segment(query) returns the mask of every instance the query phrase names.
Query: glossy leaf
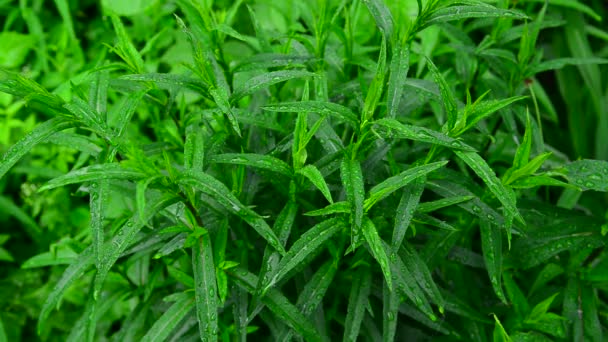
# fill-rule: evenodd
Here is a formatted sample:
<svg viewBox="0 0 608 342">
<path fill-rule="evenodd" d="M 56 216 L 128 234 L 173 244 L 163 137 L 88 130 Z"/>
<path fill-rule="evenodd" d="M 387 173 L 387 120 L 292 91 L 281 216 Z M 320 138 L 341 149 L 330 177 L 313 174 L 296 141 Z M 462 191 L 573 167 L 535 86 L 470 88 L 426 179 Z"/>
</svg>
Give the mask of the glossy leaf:
<svg viewBox="0 0 608 342">
<path fill-rule="evenodd" d="M 180 323 L 195 307 L 195 299 L 191 296 L 183 296 L 181 299 L 172 304 L 170 308 L 155 322 L 142 339 L 142 341 L 149 342 L 158 342 L 165 341 Z"/>
<path fill-rule="evenodd" d="M 102 164 L 94 165 L 75 170 L 49 181 L 40 187 L 39 191 L 44 191 L 71 184 L 80 183 L 90 181 L 98 181 L 111 179 L 134 180 L 144 177 L 145 175 L 139 171 L 126 168 L 117 163 L 109 163 L 107 164 Z"/>
<path fill-rule="evenodd" d="M 208 234 L 199 237 L 192 250 L 192 266 L 194 275 L 196 310 L 201 340 L 212 341 L 217 340 L 218 328 L 218 322 L 217 318 L 219 301 L 217 295 L 216 274 L 212 247 L 210 238 Z"/>
<path fill-rule="evenodd" d="M 425 176 L 421 176 L 405 187 L 395 213 L 395 221 L 393 231 L 391 247 L 395 252 L 399 250 L 411 221 L 414 216 L 415 211 L 419 203 L 420 199 L 425 187 L 426 178 Z"/>
<path fill-rule="evenodd" d="M 261 89 L 275 84 L 293 79 L 310 77 L 314 77 L 317 75 L 311 72 L 296 70 L 283 70 L 281 71 L 274 71 L 256 76 L 248 80 L 234 91 L 230 99 L 232 103 Z"/>
<path fill-rule="evenodd" d="M 393 286 L 391 272 L 388 257 L 383 248 L 383 242 L 379 235 L 375 226 L 373 222 L 368 218 L 364 216 L 362 229 L 364 237 L 368 244 L 372 255 L 376 260 L 380 266 L 386 282 L 389 288 L 392 289 Z"/>
<path fill-rule="evenodd" d="M 264 106 L 263 109 L 268 111 L 277 112 L 315 112 L 321 115 L 328 115 L 345 122 L 354 127 L 358 127 L 358 119 L 355 113 L 351 111 L 348 107 L 343 106 L 336 103 L 317 101 L 300 101 L 298 102 L 283 102 Z"/>
<path fill-rule="evenodd" d="M 340 172 L 342 183 L 345 189 L 347 200 L 350 204 L 351 208 L 351 237 L 354 243 L 358 241 L 362 223 L 364 210 L 363 207 L 365 191 L 361 166 L 357 160 L 353 160 L 345 156 L 342 161 L 340 168 Z"/>
<path fill-rule="evenodd" d="M 289 177 L 293 175 L 291 168 L 282 160 L 266 155 L 247 153 L 228 153 L 213 156 L 210 161 L 216 163 L 240 165 L 251 166 L 251 167 L 263 169 L 278 173 Z"/>
<path fill-rule="evenodd" d="M 482 219 L 480 222 L 481 246 L 487 271 L 494 291 L 500 300 L 506 303 L 506 298 L 502 289 L 502 235 L 498 226 L 494 225 L 487 221 Z"/>
<path fill-rule="evenodd" d="M 201 172 L 195 172 L 193 171 L 180 176 L 178 183 L 184 185 L 191 186 L 211 197 L 229 212 L 238 216 L 246 222 L 253 228 L 274 248 L 282 254 L 286 253 L 275 234 L 262 217 L 241 203 L 230 191 L 223 183 L 209 175 Z"/>
<path fill-rule="evenodd" d="M 365 313 L 365 309 L 371 290 L 371 272 L 369 268 L 359 269 L 355 275 L 353 280 L 348 302 L 347 314 L 344 325 L 344 332 L 343 341 L 356 341 L 358 336 Z"/>
<path fill-rule="evenodd" d="M 320 223 L 314 226 L 301 235 L 294 243 L 278 264 L 276 273 L 264 284 L 262 293 L 265 293 L 273 286 L 280 281 L 294 268 L 301 265 L 309 255 L 315 252 L 336 233 L 343 229 L 343 225 L 340 219 L 335 218 L 331 218 Z"/>
<path fill-rule="evenodd" d="M 450 137 L 442 133 L 423 127 L 403 124 L 393 119 L 381 119 L 374 122 L 374 124 L 382 128 L 378 131 L 383 137 L 392 138 L 405 139 L 443 146 L 453 149 L 456 149 L 468 151 L 475 151 L 475 149 L 461 141 Z"/>
<path fill-rule="evenodd" d="M 328 201 L 330 203 L 334 203 L 328 186 L 323 176 L 319 170 L 313 165 L 309 164 L 298 170 L 297 172 L 301 174 L 307 178 L 319 190 Z"/>
</svg>

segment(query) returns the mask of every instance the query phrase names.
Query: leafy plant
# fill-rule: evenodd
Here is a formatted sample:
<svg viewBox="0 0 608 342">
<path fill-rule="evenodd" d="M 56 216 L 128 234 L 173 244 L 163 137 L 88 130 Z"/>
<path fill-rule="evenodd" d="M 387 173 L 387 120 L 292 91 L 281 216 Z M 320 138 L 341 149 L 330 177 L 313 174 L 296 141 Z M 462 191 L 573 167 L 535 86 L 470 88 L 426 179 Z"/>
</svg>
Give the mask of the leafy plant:
<svg viewBox="0 0 608 342">
<path fill-rule="evenodd" d="M 82 2 L 57 0 L 53 3 L 0 1 L 6 21 L 0 40 L 21 42 L 0 55 L 0 87 L 4 129 L 0 138 L 7 148 L 0 162 L 0 246 L 0 262 L 13 265 L 1 270 L 0 340 L 114 340 L 118 341 L 211 340 L 339 340 L 602 341 L 607 324 L 605 310 L 608 167 L 602 136 L 608 84 L 601 78 L 607 52 L 593 51 L 608 34 L 585 20 L 600 20 L 601 3 L 587 5 L 574 1 L 346 1 L 120 1 Z M 596 116 L 598 129 L 587 122 L 555 129 L 560 120 L 574 121 L 574 108 L 588 109 L 581 117 Z M 592 101 L 586 105 L 572 87 L 580 77 Z M 95 18 L 87 25 L 81 14 L 94 7 Z M 559 89 L 549 89 L 551 77 L 557 77 Z M 560 32 L 565 31 L 568 49 L 561 44 Z M 559 138 L 562 130 L 569 131 L 568 139 Z M 51 14 L 48 24 L 39 18 Z"/>
</svg>

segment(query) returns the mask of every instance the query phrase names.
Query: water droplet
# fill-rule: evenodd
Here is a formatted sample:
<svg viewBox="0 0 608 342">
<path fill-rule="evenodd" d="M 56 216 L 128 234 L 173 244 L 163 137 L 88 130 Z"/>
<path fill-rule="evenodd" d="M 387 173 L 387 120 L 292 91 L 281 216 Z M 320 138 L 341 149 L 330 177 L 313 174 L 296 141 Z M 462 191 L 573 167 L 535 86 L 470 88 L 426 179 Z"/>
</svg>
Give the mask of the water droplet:
<svg viewBox="0 0 608 342">
<path fill-rule="evenodd" d="M 594 187 L 595 184 L 592 182 L 589 181 L 585 183 L 585 187 L 590 188 Z"/>
<path fill-rule="evenodd" d="M 394 320 L 395 316 L 393 312 L 388 312 L 387 315 L 387 319 L 390 321 Z"/>
<path fill-rule="evenodd" d="M 133 226 L 133 222 L 132 221 L 128 221 L 127 224 L 128 227 L 132 227 Z"/>
<path fill-rule="evenodd" d="M 475 205 L 474 207 L 473 205 L 473 210 L 476 214 L 477 213 L 481 212 L 481 208 L 479 206 Z"/>
<path fill-rule="evenodd" d="M 214 296 L 215 294 L 215 292 L 213 288 L 212 288 L 210 289 L 209 290 L 209 296 Z"/>
</svg>

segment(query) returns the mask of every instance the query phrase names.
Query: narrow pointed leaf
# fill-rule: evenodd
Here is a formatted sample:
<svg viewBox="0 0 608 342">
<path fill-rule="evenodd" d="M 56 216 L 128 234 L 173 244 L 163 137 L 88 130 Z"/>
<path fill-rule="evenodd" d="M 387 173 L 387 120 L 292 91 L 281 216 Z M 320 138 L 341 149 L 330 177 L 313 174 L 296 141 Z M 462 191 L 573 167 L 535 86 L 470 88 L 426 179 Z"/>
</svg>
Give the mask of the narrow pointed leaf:
<svg viewBox="0 0 608 342">
<path fill-rule="evenodd" d="M 213 251 L 209 234 L 205 234 L 198 239 L 192 250 L 192 266 L 194 275 L 195 289 L 196 310 L 200 335 L 201 339 L 205 341 L 216 341 L 218 332 L 218 318 L 217 320 L 218 302 L 215 266 L 213 259 Z"/>
<path fill-rule="evenodd" d="M 145 177 L 145 175 L 139 171 L 123 167 L 117 163 L 110 163 L 106 164 L 99 164 L 90 166 L 75 170 L 49 181 L 40 187 L 39 191 L 45 191 L 66 185 L 91 181 L 97 181 L 111 179 L 134 180 Z"/>
<path fill-rule="evenodd" d="M 373 222 L 369 218 L 365 217 L 363 221 L 362 229 L 364 237 L 368 244 L 370 248 L 372 256 L 374 257 L 380 266 L 386 282 L 389 288 L 392 289 L 393 286 L 392 281 L 391 271 L 389 263 L 388 257 L 383 247 L 383 242 L 378 234 L 377 230 Z"/>
<path fill-rule="evenodd" d="M 89 247 L 79 254 L 78 258 L 66 269 L 59 280 L 55 285 L 43 305 L 39 315 L 37 328 L 39 333 L 45 329 L 47 319 L 50 313 L 59 303 L 68 287 L 74 283 L 78 279 L 83 276 L 86 271 L 95 261 L 92 247 Z"/>
<path fill-rule="evenodd" d="M 389 178 L 374 186 L 369 192 L 369 196 L 365 201 L 364 206 L 367 212 L 374 204 L 416 179 L 436 170 L 446 165 L 448 161 L 441 161 L 411 168 L 395 176 Z"/>
<path fill-rule="evenodd" d="M 383 0 L 363 0 L 369 11 L 376 22 L 376 24 L 380 30 L 388 38 L 392 37 L 393 32 L 394 22 L 393 18 L 389 9 L 386 5 Z"/>
<path fill-rule="evenodd" d="M 283 102 L 264 106 L 262 109 L 273 112 L 315 112 L 322 115 L 328 115 L 345 122 L 354 127 L 358 127 L 358 120 L 357 115 L 348 108 L 337 103 L 317 101 L 301 101 L 297 102 Z"/>
<path fill-rule="evenodd" d="M 476 153 L 459 151 L 455 150 L 454 153 L 468 165 L 484 182 L 490 190 L 503 205 L 506 214 L 508 218 L 506 223 L 507 227 L 507 232 L 510 242 L 511 222 L 512 218 L 516 218 L 522 222 L 524 221 L 517 208 L 515 195 L 511 190 L 504 187 L 493 171 L 483 158 Z"/>
<path fill-rule="evenodd" d="M 290 303 L 288 299 L 278 291 L 274 289 L 270 289 L 266 295 L 262 299 L 263 303 L 278 317 L 282 320 L 299 334 L 307 341 L 326 341 L 327 339 L 320 335 L 315 329 L 312 323 L 300 313 L 296 306 Z M 239 266 L 231 270 L 230 274 L 237 285 L 253 295 L 255 291 L 255 285 L 258 281 L 256 276 Z"/>
<path fill-rule="evenodd" d="M 151 327 L 142 339 L 142 342 L 161 342 L 166 340 L 180 323 L 195 307 L 195 299 L 191 296 L 183 296 L 168 309 L 163 314 Z"/>
<path fill-rule="evenodd" d="M 436 201 L 420 203 L 417 208 L 416 211 L 420 213 L 426 213 L 434 211 L 450 206 L 454 205 L 471 200 L 475 198 L 475 196 L 470 195 L 468 196 L 459 196 L 441 199 Z"/>
<path fill-rule="evenodd" d="M 10 148 L 2 157 L 0 161 L 0 179 L 4 176 L 10 168 L 14 165 L 37 144 L 43 141 L 56 132 L 69 128 L 73 125 L 67 119 L 58 117 L 49 120 L 39 125 Z"/>
<path fill-rule="evenodd" d="M 343 341 L 356 341 L 358 336 L 365 313 L 365 310 L 371 290 L 371 272 L 369 268 L 360 268 L 354 275 L 348 303 L 347 314 L 344 325 L 344 332 Z"/>
<path fill-rule="evenodd" d="M 334 203 L 329 189 L 325 179 L 319 170 L 314 166 L 314 165 L 310 164 L 298 170 L 298 172 L 307 178 L 316 187 L 320 190 L 323 195 L 328 201 L 330 203 Z"/>
<path fill-rule="evenodd" d="M 466 131 L 474 126 L 480 121 L 488 117 L 498 111 L 510 105 L 515 102 L 523 100 L 527 98 L 526 96 L 514 96 L 516 97 L 505 98 L 507 99 L 493 100 L 483 101 L 477 104 L 472 108 L 468 114 L 467 118 L 467 122 L 465 127 L 462 131 Z"/>
<path fill-rule="evenodd" d="M 415 180 L 405 188 L 402 195 L 395 214 L 395 222 L 393 230 L 392 241 L 391 247 L 394 252 L 398 251 L 401 245 L 419 202 L 425 186 L 426 178 L 424 175 Z"/>
<path fill-rule="evenodd" d="M 102 258 L 95 277 L 94 288 L 93 294 L 97 299 L 102 288 L 108 273 L 120 256 L 133 241 L 136 235 L 150 218 L 151 219 L 156 213 L 170 205 L 175 203 L 180 199 L 172 195 L 168 194 L 149 202 L 144 216 L 144 220 L 139 220 L 139 213 L 136 213 L 124 223 L 112 240 L 107 242 L 104 248 Z"/>
<path fill-rule="evenodd" d="M 211 158 L 211 162 L 239 165 L 251 166 L 251 167 L 263 169 L 278 173 L 290 177 L 294 174 L 293 173 L 289 165 L 281 160 L 267 155 L 248 153 L 228 153 L 216 155 Z"/>
<path fill-rule="evenodd" d="M 318 75 L 310 72 L 297 70 L 283 70 L 281 71 L 275 71 L 262 74 L 263 75 L 256 76 L 248 80 L 242 85 L 234 91 L 234 92 L 229 100 L 233 103 L 246 96 L 252 94 L 260 89 L 282 82 L 298 78 L 314 77 Z"/>
<path fill-rule="evenodd" d="M 382 342 L 391 342 L 395 340 L 395 338 L 398 320 L 398 310 L 400 302 L 399 294 L 394 288 L 392 289 L 388 288 L 387 284 L 385 282 L 383 285 L 383 296 L 382 300 L 383 306 L 383 314 L 382 318 L 383 322 L 383 331 Z"/>
<path fill-rule="evenodd" d="M 564 173 L 569 182 L 585 190 L 591 190 L 608 192 L 608 161 L 596 160 L 578 160 L 565 165 L 564 167 L 565 171 Z"/>
<path fill-rule="evenodd" d="M 439 70 L 430 58 L 427 57 L 427 61 L 429 69 L 433 77 L 439 88 L 441 96 L 444 109 L 447 116 L 448 129 L 451 130 L 453 129 L 458 119 L 458 112 L 457 101 L 453 92 L 450 86 L 445 79 Z"/>
<path fill-rule="evenodd" d="M 364 188 L 363 177 L 360 163 L 345 156 L 342 161 L 340 169 L 342 183 L 345 189 L 347 200 L 351 206 L 351 232 L 354 243 L 358 240 L 363 218 L 363 204 L 365 192 Z"/>
<path fill-rule="evenodd" d="M 427 265 L 412 246 L 406 243 L 400 251 L 400 255 L 402 260 L 411 273 L 411 274 L 421 288 L 432 302 L 439 306 L 439 310 L 442 314 L 445 306 L 445 302 L 435 282 Z"/>
<path fill-rule="evenodd" d="M 524 19 L 528 18 L 524 13 L 517 11 L 501 9 L 487 5 L 464 5 L 460 6 L 449 6 L 435 11 L 424 21 L 423 28 L 440 23 L 449 21 L 466 19 L 469 18 L 501 18 Z"/>
<path fill-rule="evenodd" d="M 95 256 L 95 261 L 98 268 L 101 266 L 102 256 L 102 248 L 104 241 L 104 229 L 103 220 L 105 208 L 103 204 L 107 203 L 108 181 L 106 180 L 102 180 L 91 183 L 90 204 L 90 209 L 91 217 L 90 224 L 92 239 L 93 252 Z"/>
<path fill-rule="evenodd" d="M 388 82 L 387 101 L 388 118 L 396 118 L 405 86 L 405 81 L 407 78 L 407 74 L 409 70 L 410 48 L 404 47 L 402 42 L 399 39 L 396 44 L 393 45 L 391 62 L 389 66 L 390 74 Z"/>
<path fill-rule="evenodd" d="M 214 199 L 229 212 L 238 216 L 246 222 L 252 227 L 276 250 L 283 255 L 286 252 L 275 234 L 262 217 L 241 203 L 223 183 L 213 177 L 202 172 L 196 172 L 192 171 L 181 175 L 177 181 L 179 184 L 194 187 Z"/>
<path fill-rule="evenodd" d="M 263 293 L 266 293 L 270 288 L 283 279 L 291 270 L 300 265 L 307 257 L 318 249 L 335 234 L 343 228 L 342 220 L 335 218 L 331 218 L 320 223 L 314 226 L 304 233 L 291 247 L 279 263 L 277 267 L 278 271 L 274 275 L 263 288 Z"/>
<path fill-rule="evenodd" d="M 456 149 L 470 151 L 475 151 L 474 148 L 457 139 L 448 136 L 442 133 L 423 127 L 403 124 L 396 120 L 386 118 L 375 121 L 374 124 L 378 127 L 377 131 L 384 137 L 390 138 L 405 139 L 438 145 L 447 147 L 451 149 Z"/>
<path fill-rule="evenodd" d="M 481 236 L 482 250 L 487 271 L 494 291 L 498 297 L 502 302 L 506 303 L 506 299 L 502 287 L 502 236 L 498 226 L 490 224 L 491 223 L 486 220 L 481 219 L 480 222 L 480 232 Z"/>
<path fill-rule="evenodd" d="M 324 208 L 307 212 L 303 215 L 310 216 L 316 216 L 329 215 L 339 213 L 350 213 L 351 209 L 351 204 L 345 201 L 337 202 L 328 205 Z"/>
</svg>

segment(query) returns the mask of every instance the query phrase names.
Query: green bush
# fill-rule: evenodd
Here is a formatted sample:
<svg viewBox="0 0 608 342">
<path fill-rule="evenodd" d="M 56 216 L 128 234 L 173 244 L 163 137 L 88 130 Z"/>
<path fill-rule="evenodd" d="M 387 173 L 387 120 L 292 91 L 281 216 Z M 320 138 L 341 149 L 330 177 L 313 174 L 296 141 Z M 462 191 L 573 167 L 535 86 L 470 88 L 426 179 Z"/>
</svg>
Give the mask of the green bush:
<svg viewBox="0 0 608 342">
<path fill-rule="evenodd" d="M 603 341 L 608 325 L 608 255 L 605 249 L 608 222 L 608 68 L 608 33 L 600 27 L 607 10 L 601 1 L 500 1 L 265 0 L 31 1 L 1 0 L 0 65 L 0 191 L 0 341 L 147 341 L 232 340 L 535 341 Z"/>
</svg>

